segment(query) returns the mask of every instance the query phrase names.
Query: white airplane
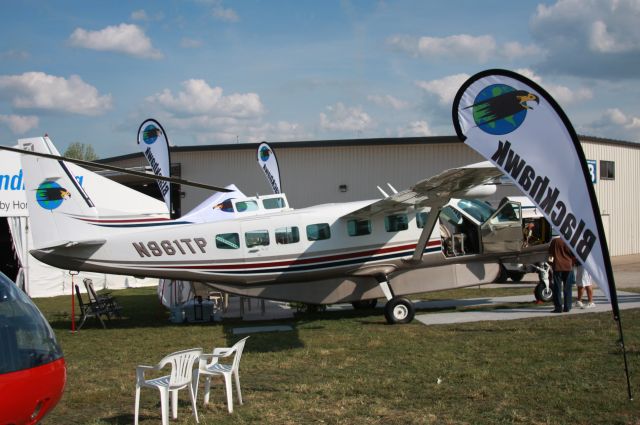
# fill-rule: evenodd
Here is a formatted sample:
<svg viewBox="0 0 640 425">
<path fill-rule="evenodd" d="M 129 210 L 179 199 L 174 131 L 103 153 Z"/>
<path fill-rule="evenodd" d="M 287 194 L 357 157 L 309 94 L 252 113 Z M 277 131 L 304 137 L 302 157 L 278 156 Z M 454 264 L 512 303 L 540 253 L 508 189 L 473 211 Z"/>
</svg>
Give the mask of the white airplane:
<svg viewBox="0 0 640 425">
<path fill-rule="evenodd" d="M 212 222 L 189 223 L 184 220 L 159 220 L 142 216 L 120 215 L 115 205 L 107 212 L 93 203 L 90 195 L 81 188 L 63 161 L 23 154 L 22 160 L 34 242 L 31 254 L 45 263 L 65 269 L 197 281 L 229 293 L 252 297 L 317 304 L 352 302 L 355 306 L 372 305 L 379 298 L 386 297 L 385 316 L 389 323 L 407 323 L 414 318 L 413 304 L 403 295 L 490 283 L 498 276 L 500 262 L 536 263 L 545 260 L 547 244 L 523 247 L 522 216 L 519 202 L 507 202 L 495 211 L 486 203 L 472 198 L 495 193 L 496 187 L 491 183 L 502 173 L 487 162 L 448 170 L 384 199 L 321 205 L 295 210 L 290 208 L 284 194 L 232 199 L 215 206 L 231 217 Z M 50 153 L 48 138 L 20 139 L 20 145 L 36 152 Z"/>
</svg>

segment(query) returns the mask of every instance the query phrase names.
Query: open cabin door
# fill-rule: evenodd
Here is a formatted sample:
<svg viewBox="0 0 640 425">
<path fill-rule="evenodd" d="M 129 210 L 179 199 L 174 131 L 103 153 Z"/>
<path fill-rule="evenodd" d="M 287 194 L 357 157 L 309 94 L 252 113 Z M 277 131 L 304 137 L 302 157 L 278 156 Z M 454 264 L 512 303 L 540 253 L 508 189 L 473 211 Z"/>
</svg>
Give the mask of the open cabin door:
<svg viewBox="0 0 640 425">
<path fill-rule="evenodd" d="M 517 252 L 521 250 L 523 234 L 522 231 L 522 222 L 521 203 L 511 201 L 503 203 L 481 226 L 481 237 L 483 253 Z"/>
</svg>

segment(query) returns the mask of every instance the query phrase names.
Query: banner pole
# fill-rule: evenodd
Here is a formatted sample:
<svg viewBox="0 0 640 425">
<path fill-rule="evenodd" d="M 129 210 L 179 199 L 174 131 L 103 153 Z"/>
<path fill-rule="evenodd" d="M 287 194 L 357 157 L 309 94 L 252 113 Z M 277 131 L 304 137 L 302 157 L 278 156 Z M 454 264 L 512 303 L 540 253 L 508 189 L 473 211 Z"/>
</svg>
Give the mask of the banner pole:
<svg viewBox="0 0 640 425">
<path fill-rule="evenodd" d="M 619 335 L 620 337 L 619 343 L 622 349 L 624 364 L 626 378 L 627 386 L 628 397 L 630 401 L 633 401 L 633 396 L 631 387 L 629 370 L 628 365 L 627 354 L 625 345 L 623 332 L 620 315 L 618 315 L 615 319 L 618 324 Z"/>
</svg>

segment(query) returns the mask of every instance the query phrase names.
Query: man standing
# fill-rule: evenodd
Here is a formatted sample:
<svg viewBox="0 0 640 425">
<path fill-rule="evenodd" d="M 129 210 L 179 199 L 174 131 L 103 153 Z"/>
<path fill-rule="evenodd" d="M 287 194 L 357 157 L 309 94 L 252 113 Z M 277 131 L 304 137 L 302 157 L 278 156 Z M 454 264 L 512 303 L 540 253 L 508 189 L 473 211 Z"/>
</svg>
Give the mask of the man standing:
<svg viewBox="0 0 640 425">
<path fill-rule="evenodd" d="M 568 247 L 565 243 L 562 238 L 558 237 L 552 240 L 549 249 L 549 255 L 552 261 L 553 279 L 553 290 L 554 313 L 567 312 L 571 311 L 572 301 L 572 290 L 571 286 L 576 278 L 573 274 L 573 269 L 575 258 Z"/>
</svg>

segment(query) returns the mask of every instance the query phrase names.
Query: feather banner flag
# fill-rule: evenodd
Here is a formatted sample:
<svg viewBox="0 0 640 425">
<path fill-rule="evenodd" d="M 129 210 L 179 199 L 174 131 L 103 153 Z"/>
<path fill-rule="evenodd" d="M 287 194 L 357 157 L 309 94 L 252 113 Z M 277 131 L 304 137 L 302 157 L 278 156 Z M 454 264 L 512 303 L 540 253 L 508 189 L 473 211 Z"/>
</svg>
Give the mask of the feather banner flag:
<svg viewBox="0 0 640 425">
<path fill-rule="evenodd" d="M 158 121 L 151 119 L 146 119 L 140 126 L 138 131 L 137 142 L 138 146 L 149 163 L 155 175 L 160 175 L 166 177 L 171 177 L 170 163 L 169 142 L 165 131 Z M 167 206 L 169 212 L 172 213 L 170 182 L 157 180 L 158 186 Z"/>
<path fill-rule="evenodd" d="M 488 70 L 473 76 L 462 85 L 455 98 L 452 112 L 455 129 L 461 140 L 488 159 L 516 184 L 519 188 L 541 211 L 571 249 L 573 253 L 591 274 L 611 302 L 615 319 L 619 316 L 617 297 L 609 255 L 596 197 L 588 170 L 586 159 L 576 133 L 566 115 L 552 97 L 540 86 L 523 76 L 507 70 Z"/>
<path fill-rule="evenodd" d="M 258 164 L 265 174 L 269 184 L 275 194 L 281 193 L 282 188 L 280 178 L 278 163 L 274 151 L 266 142 L 262 142 L 258 147 L 257 152 L 257 158 Z"/>
</svg>

